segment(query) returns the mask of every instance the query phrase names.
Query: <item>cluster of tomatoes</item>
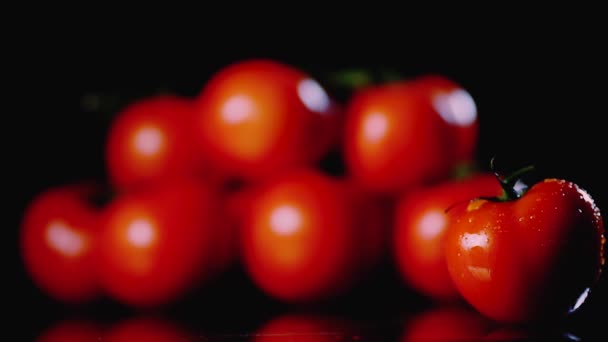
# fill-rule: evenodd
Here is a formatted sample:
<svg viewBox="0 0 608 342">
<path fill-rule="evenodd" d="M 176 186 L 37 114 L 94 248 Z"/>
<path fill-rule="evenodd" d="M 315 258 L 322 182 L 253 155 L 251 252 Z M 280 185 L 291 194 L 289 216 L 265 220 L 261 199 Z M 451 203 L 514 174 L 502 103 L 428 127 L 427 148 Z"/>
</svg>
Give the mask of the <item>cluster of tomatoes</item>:
<svg viewBox="0 0 608 342">
<path fill-rule="evenodd" d="M 526 187 L 514 177 L 502 177 L 479 171 L 459 180 L 451 177 L 460 166 L 474 163 L 479 128 L 475 102 L 459 84 L 443 76 L 431 75 L 354 89 L 347 101 L 339 102 L 306 72 L 274 60 L 245 60 L 219 69 L 193 98 L 168 93 L 137 99 L 117 112 L 107 136 L 105 159 L 113 196 L 101 207 L 92 200 L 105 190 L 94 184 L 73 184 L 49 189 L 35 198 L 24 214 L 21 237 L 23 260 L 33 281 L 51 297 L 68 302 L 82 302 L 104 295 L 136 308 L 168 304 L 213 280 L 235 264 L 241 265 L 259 290 L 278 300 L 291 303 L 320 301 L 344 293 L 390 256 L 406 285 L 437 301 L 465 300 L 482 313 L 498 321 L 522 321 L 563 314 L 577 304 L 597 279 L 604 261 L 602 218 L 590 195 L 570 181 L 551 179 Z M 321 161 L 335 151 L 344 162 L 344 172 L 329 172 Z"/>
</svg>

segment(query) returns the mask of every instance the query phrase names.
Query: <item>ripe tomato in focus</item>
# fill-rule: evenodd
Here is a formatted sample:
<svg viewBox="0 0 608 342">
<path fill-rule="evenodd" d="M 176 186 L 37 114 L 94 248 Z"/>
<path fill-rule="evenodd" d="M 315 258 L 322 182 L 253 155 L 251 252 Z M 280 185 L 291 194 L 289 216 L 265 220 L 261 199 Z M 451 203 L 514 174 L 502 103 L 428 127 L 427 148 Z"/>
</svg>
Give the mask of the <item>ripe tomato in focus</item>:
<svg viewBox="0 0 608 342">
<path fill-rule="evenodd" d="M 379 260 L 379 255 L 372 254 L 381 252 L 383 248 L 374 248 L 378 243 L 368 239 L 381 234 L 374 235 L 367 230 L 379 230 L 378 222 L 370 222 L 373 216 L 366 216 L 366 208 L 360 206 L 345 183 L 314 170 L 299 170 L 284 175 L 270 182 L 260 189 L 252 205 L 250 214 L 242 232 L 242 249 L 245 267 L 255 284 L 270 296 L 284 301 L 301 302 L 323 300 L 349 288 L 374 260 Z"/>
<path fill-rule="evenodd" d="M 450 225 L 446 233 L 445 250 L 448 269 L 455 285 L 466 300 L 479 311 L 495 320 L 505 322 L 530 322 L 562 318 L 582 305 L 590 288 L 597 282 L 604 260 L 604 229 L 600 212 L 588 193 L 572 182 L 554 179 L 547 179 L 535 184 L 520 197 L 502 202 L 479 199 L 450 211 Z"/>
<path fill-rule="evenodd" d="M 466 307 L 452 306 L 438 307 L 429 309 L 418 314 L 406 322 L 400 341 L 404 342 L 423 341 L 475 341 L 482 340 L 495 324 L 480 314 Z"/>
<path fill-rule="evenodd" d="M 112 325 L 103 341 L 112 342 L 130 342 L 135 341 L 158 342 L 178 342 L 193 341 L 197 339 L 191 332 L 174 322 L 152 317 L 145 317 L 141 318 L 134 318 Z"/>
<path fill-rule="evenodd" d="M 358 90 L 347 104 L 344 143 L 343 149 L 347 168 L 352 177 L 365 187 L 376 192 L 393 193 L 426 183 L 433 183 L 446 178 L 460 162 L 473 160 L 474 147 L 477 141 L 476 113 L 473 101 L 470 108 L 463 105 L 466 91 L 448 87 L 451 83 L 442 79 L 429 77 L 409 81 L 402 81 L 372 86 Z M 465 110 L 468 114 L 465 126 Z"/>
<path fill-rule="evenodd" d="M 207 83 L 200 93 L 197 102 L 195 127 L 199 144 L 204 154 L 209 156 L 215 165 L 232 175 L 252 180 L 271 177 L 289 168 L 312 164 L 318 161 L 334 144 L 338 136 L 340 115 L 338 107 L 322 87 L 306 73 L 294 67 L 270 60 L 249 60 L 238 62 L 219 70 Z"/>
<path fill-rule="evenodd" d="M 402 195 L 398 202 L 395 214 L 394 244 L 393 248 L 395 260 L 399 271 L 405 283 L 421 293 L 435 300 L 453 300 L 461 298 L 458 291 L 452 282 L 446 266 L 443 246 L 446 230 L 448 226 L 448 215 L 444 212 L 453 205 L 480 197 L 495 197 L 501 195 L 502 189 L 494 174 L 475 174 L 467 179 L 455 181 L 447 181 L 437 185 L 420 188 Z"/>
<path fill-rule="evenodd" d="M 450 158 L 456 163 L 470 163 L 474 158 L 478 140 L 479 130 L 479 126 L 476 103 L 470 94 L 461 86 L 452 80 L 440 75 L 424 75 L 413 80 L 415 86 L 427 99 L 431 104 L 434 110 L 441 118 L 441 126 L 442 134 L 449 137 L 451 154 Z"/>
<path fill-rule="evenodd" d="M 21 256 L 25 267 L 33 282 L 50 297 L 60 301 L 74 303 L 81 303 L 92 300 L 99 295 L 99 288 L 94 265 L 94 256 L 96 252 L 96 241 L 98 230 L 98 211 L 88 201 L 97 191 L 94 186 L 86 185 L 70 185 L 51 188 L 37 195 L 25 210 L 20 233 Z"/>
<path fill-rule="evenodd" d="M 72 320 L 65 321 L 62 321 L 53 325 L 38 335 L 35 341 L 38 342 L 80 342 L 101 341 L 103 337 L 103 330 L 101 327 L 94 323 L 86 321 Z"/>
<path fill-rule="evenodd" d="M 226 267 L 230 256 L 223 248 L 229 244 L 222 241 L 232 236 L 225 231 L 216 189 L 208 184 L 192 179 L 178 179 L 162 183 L 136 192 L 123 194 L 107 206 L 100 238 L 100 247 L 99 270 L 102 284 L 111 297 L 125 304 L 137 306 L 154 306 L 166 304 L 178 299 L 199 284 L 203 284 L 210 278 Z"/>
<path fill-rule="evenodd" d="M 106 160 L 109 176 L 112 183 L 119 188 L 133 187 L 154 182 L 166 178 L 204 172 L 202 155 L 194 148 L 194 142 L 191 130 L 191 123 L 194 111 L 194 102 L 190 99 L 174 95 L 158 95 L 137 100 L 123 108 L 116 116 L 111 126 L 106 143 Z"/>
</svg>

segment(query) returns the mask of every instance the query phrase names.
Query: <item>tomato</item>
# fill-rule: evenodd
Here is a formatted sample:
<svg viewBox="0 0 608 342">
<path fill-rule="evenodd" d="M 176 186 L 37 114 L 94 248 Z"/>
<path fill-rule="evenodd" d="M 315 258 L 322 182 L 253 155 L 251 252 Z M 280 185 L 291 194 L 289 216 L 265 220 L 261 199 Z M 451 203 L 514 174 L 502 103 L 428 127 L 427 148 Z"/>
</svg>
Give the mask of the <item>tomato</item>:
<svg viewBox="0 0 608 342">
<path fill-rule="evenodd" d="M 226 257 L 223 248 L 227 244 L 222 241 L 230 236 L 225 234 L 221 211 L 218 205 L 216 189 L 200 181 L 192 179 L 179 179 L 156 184 L 157 185 L 135 192 L 123 194 L 108 205 L 105 211 L 100 241 L 99 271 L 102 284 L 111 297 L 125 304 L 136 306 L 160 306 L 176 300 L 198 285 L 203 284 L 218 272 L 226 267 Z"/>
<path fill-rule="evenodd" d="M 98 227 L 98 211 L 88 200 L 95 194 L 95 187 L 87 184 L 79 185 L 75 184 L 50 188 L 36 196 L 25 210 L 20 232 L 20 249 L 25 268 L 35 284 L 50 297 L 63 302 L 80 303 L 91 301 L 99 295 L 99 288 L 94 265 Z"/>
<path fill-rule="evenodd" d="M 88 321 L 80 320 L 66 320 L 55 324 L 45 330 L 36 337 L 35 342 L 80 342 L 101 341 L 103 338 L 103 329 L 96 324 Z"/>
<path fill-rule="evenodd" d="M 428 309 L 416 315 L 407 321 L 401 335 L 401 342 L 420 341 L 474 341 L 481 340 L 492 328 L 494 324 L 483 316 L 467 307 L 453 306 L 445 306 Z"/>
<path fill-rule="evenodd" d="M 427 77 L 419 80 L 403 81 L 371 86 L 356 91 L 347 105 L 343 151 L 348 172 L 366 188 L 379 192 L 397 192 L 417 185 L 435 182 L 447 178 L 454 167 L 463 161 L 470 161 L 474 158 L 473 148 L 477 141 L 476 134 L 476 111 L 469 128 L 461 130 L 456 119 L 454 124 L 450 123 L 440 115 L 433 105 L 437 104 L 441 106 L 439 113 L 454 111 L 459 113 L 466 110 L 459 107 L 464 93 L 453 90 L 444 94 L 444 84 Z"/>
<path fill-rule="evenodd" d="M 604 259 L 604 229 L 600 212 L 589 194 L 574 183 L 565 180 L 547 179 L 533 185 L 524 193 L 502 202 L 479 199 L 473 201 L 450 212 L 450 225 L 446 233 L 445 252 L 449 273 L 459 291 L 469 303 L 482 313 L 498 321 L 509 322 L 531 322 L 556 319 L 576 310 L 584 301 L 590 288 L 597 282 Z"/>
<path fill-rule="evenodd" d="M 362 206 L 343 181 L 331 178 L 315 170 L 299 170 L 285 174 L 262 187 L 253 202 L 251 212 L 242 232 L 242 249 L 245 267 L 255 284 L 270 296 L 284 301 L 297 302 L 324 300 L 349 288 L 368 267 L 363 265 L 372 265 L 380 256 L 372 254 L 383 249 L 370 247 L 378 243 L 365 239 L 375 235 L 367 231 L 379 229 L 365 214 L 367 208 Z"/>
<path fill-rule="evenodd" d="M 312 164 L 318 161 L 331 147 L 337 138 L 339 123 L 338 107 L 321 86 L 306 73 L 296 68 L 271 60 L 245 60 L 230 65 L 218 71 L 207 83 L 198 96 L 194 128 L 203 154 L 209 156 L 213 163 L 229 174 L 246 179 L 268 178 L 289 168 Z"/>
<path fill-rule="evenodd" d="M 331 317 L 296 314 L 289 314 L 276 317 L 270 320 L 257 329 L 253 341 L 256 342 L 268 342 L 284 340 L 295 342 L 331 342 L 343 340 L 346 338 L 355 340 L 359 336 L 354 328 L 347 322 Z"/>
<path fill-rule="evenodd" d="M 499 196 L 502 192 L 502 188 L 493 174 L 476 174 L 466 179 L 454 181 L 446 181 L 436 185 L 424 187 L 404 194 L 399 198 L 395 215 L 395 226 L 393 244 L 394 258 L 400 274 L 407 285 L 434 300 L 446 301 L 459 299 L 460 295 L 452 282 L 446 266 L 443 248 L 443 244 L 448 221 L 446 210 L 457 203 L 483 196 L 488 197 Z"/>
<path fill-rule="evenodd" d="M 479 125 L 476 104 L 469 92 L 456 82 L 441 75 L 433 74 L 435 75 L 424 75 L 413 80 L 417 89 L 425 95 L 430 103 L 431 103 L 435 113 L 441 118 L 441 129 L 443 134 L 449 137 L 449 141 L 453 144 L 450 148 L 451 156 L 456 163 L 470 163 L 474 158 L 478 141 L 479 129 Z"/>
<path fill-rule="evenodd" d="M 159 318 L 151 317 L 136 317 L 117 323 L 110 327 L 104 340 L 102 341 L 113 342 L 148 341 L 151 342 L 176 342 L 193 341 L 197 339 L 190 331 L 178 324 L 171 321 L 163 320 Z"/>
<path fill-rule="evenodd" d="M 131 187 L 149 183 L 166 178 L 196 173 L 204 171 L 203 158 L 194 147 L 194 142 L 191 130 L 191 123 L 194 111 L 193 100 L 175 95 L 157 95 L 136 100 L 129 104 L 118 113 L 113 121 L 108 134 L 106 144 L 106 160 L 107 168 L 111 182 L 119 188 Z"/>
</svg>

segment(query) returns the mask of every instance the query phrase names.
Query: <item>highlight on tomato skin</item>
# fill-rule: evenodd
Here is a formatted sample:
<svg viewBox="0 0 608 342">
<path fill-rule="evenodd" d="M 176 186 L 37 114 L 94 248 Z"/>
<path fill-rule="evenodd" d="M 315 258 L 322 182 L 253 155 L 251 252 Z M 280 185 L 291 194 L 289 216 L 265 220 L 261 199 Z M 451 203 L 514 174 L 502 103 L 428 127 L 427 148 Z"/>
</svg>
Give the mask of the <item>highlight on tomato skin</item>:
<svg viewBox="0 0 608 342">
<path fill-rule="evenodd" d="M 63 303 L 80 304 L 91 302 L 99 297 L 101 293 L 95 266 L 95 258 L 97 247 L 98 222 L 99 212 L 93 205 L 90 199 L 100 191 L 99 187 L 92 183 L 86 183 L 55 186 L 38 193 L 30 202 L 24 212 L 20 232 L 20 252 L 24 267 L 33 283 L 48 296 Z"/>
<path fill-rule="evenodd" d="M 451 212 L 451 223 L 446 236 L 446 259 L 451 278 L 465 299 L 480 312 L 497 321 L 513 323 L 530 323 L 559 320 L 578 310 L 597 283 L 602 268 L 605 239 L 603 223 L 600 211 L 589 194 L 572 182 L 558 179 L 546 179 L 533 185 L 519 198 L 503 202 L 496 202 L 480 199 Z"/>
<path fill-rule="evenodd" d="M 265 184 L 255 197 L 249 218 L 242 231 L 241 247 L 245 269 L 255 284 L 270 297 L 287 302 L 301 303 L 322 301 L 348 291 L 380 258 L 380 253 L 385 249 L 374 247 L 383 241 L 376 239 L 382 235 L 367 231 L 380 229 L 372 216 L 366 217 L 365 204 L 357 199 L 344 182 L 312 169 L 303 169 L 288 173 Z"/>
<path fill-rule="evenodd" d="M 169 178 L 196 175 L 214 175 L 204 157 L 194 146 L 194 134 L 191 123 L 194 115 L 194 99 L 174 94 L 162 94 L 136 99 L 129 103 L 115 114 L 107 135 L 105 145 L 105 159 L 108 176 L 111 184 L 118 189 L 126 189 L 143 186 Z"/>
<path fill-rule="evenodd" d="M 193 126 L 196 132 L 197 144 L 202 154 L 208 156 L 212 163 L 231 176 L 247 180 L 259 180 L 268 179 L 286 170 L 315 164 L 335 145 L 340 131 L 341 108 L 321 86 L 317 81 L 298 68 L 271 59 L 253 59 L 236 62 L 217 71 L 200 91 L 197 97 L 195 119 Z"/>
<path fill-rule="evenodd" d="M 461 180 L 449 180 L 435 185 L 423 187 L 404 193 L 398 198 L 395 213 L 395 222 L 393 234 L 393 257 L 404 284 L 435 301 L 453 301 L 460 300 L 461 296 L 452 281 L 445 262 L 444 245 L 445 234 L 449 224 L 449 218 L 446 212 L 452 206 L 462 204 L 479 197 L 495 197 L 501 195 L 502 189 L 499 182 L 492 173 L 478 173 Z"/>
<path fill-rule="evenodd" d="M 151 307 L 167 305 L 183 297 L 199 286 L 203 286 L 227 268 L 230 262 L 234 261 L 233 253 L 224 248 L 235 245 L 224 240 L 235 237 L 225 227 L 224 213 L 217 198 L 219 190 L 212 184 L 196 179 L 184 179 L 166 181 L 136 192 L 125 193 L 118 197 L 107 206 L 104 212 L 99 243 L 98 267 L 101 283 L 111 298 L 126 305 L 138 307 Z"/>
<path fill-rule="evenodd" d="M 35 342 L 82 342 L 99 341 L 103 340 L 104 335 L 104 331 L 103 327 L 93 321 L 83 320 L 63 320 L 53 324 L 36 336 Z"/>
</svg>

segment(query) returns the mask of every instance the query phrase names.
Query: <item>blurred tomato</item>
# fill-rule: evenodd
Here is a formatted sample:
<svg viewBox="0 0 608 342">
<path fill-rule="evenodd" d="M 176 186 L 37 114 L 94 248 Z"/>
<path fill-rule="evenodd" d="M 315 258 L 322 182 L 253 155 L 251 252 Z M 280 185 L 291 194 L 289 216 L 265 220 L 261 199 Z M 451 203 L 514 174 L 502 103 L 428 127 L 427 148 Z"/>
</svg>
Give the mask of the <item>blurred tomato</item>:
<svg viewBox="0 0 608 342">
<path fill-rule="evenodd" d="M 127 304 L 139 306 L 153 306 L 167 303 L 176 299 L 192 288 L 226 267 L 230 255 L 222 249 L 227 245 L 223 240 L 231 237 L 224 229 L 224 223 L 216 189 L 200 181 L 191 179 L 180 179 L 155 185 L 137 192 L 125 194 L 115 199 L 106 209 L 103 228 L 100 238 L 100 257 L 99 268 L 102 284 L 112 297 Z"/>
<path fill-rule="evenodd" d="M 494 323 L 468 307 L 450 306 L 438 307 L 429 309 L 410 318 L 406 323 L 400 339 L 402 342 L 425 341 L 475 341 L 482 340 L 487 333 L 494 327 Z"/>
<path fill-rule="evenodd" d="M 463 111 L 475 108 L 458 108 L 461 98 L 456 90 L 444 93 L 445 85 L 431 77 L 417 80 L 396 82 L 363 88 L 354 93 L 346 109 L 346 117 L 344 143 L 343 149 L 347 168 L 350 174 L 365 187 L 373 191 L 389 193 L 407 189 L 417 185 L 434 182 L 445 179 L 459 162 L 473 160 L 473 149 L 477 141 L 476 114 L 469 114 L 466 129 L 461 129 L 459 123 L 465 121 Z M 444 118 L 445 113 L 451 113 L 450 121 Z"/>
<path fill-rule="evenodd" d="M 242 248 L 245 266 L 255 283 L 270 296 L 286 301 L 313 301 L 325 299 L 350 287 L 358 276 L 377 261 L 382 248 L 377 247 L 381 242 L 376 241 L 381 234 L 371 233 L 367 230 L 380 230 L 379 222 L 370 222 L 373 215 L 366 216 L 366 209 L 344 182 L 333 179 L 315 170 L 299 170 L 284 175 L 270 182 L 260 190 L 253 203 L 250 215 L 242 232 Z"/>
<path fill-rule="evenodd" d="M 73 303 L 81 303 L 95 298 L 100 292 L 94 265 L 94 257 L 96 246 L 96 237 L 98 229 L 98 212 L 88 200 L 97 192 L 94 186 L 84 185 L 70 185 L 51 188 L 37 195 L 25 210 L 20 233 L 21 255 L 26 269 L 34 283 L 48 295 L 53 298 L 61 301 Z"/>
<path fill-rule="evenodd" d="M 94 323 L 86 321 L 74 320 L 65 320 L 67 321 L 62 321 L 51 326 L 37 336 L 35 342 L 80 342 L 103 341 L 103 330 L 101 327 Z"/>
<path fill-rule="evenodd" d="M 135 341 L 158 342 L 177 342 L 196 341 L 195 336 L 189 331 L 180 325 L 176 323 L 158 318 L 147 317 L 141 318 L 132 318 L 116 324 L 111 327 L 107 333 L 106 338 L 102 341 L 113 342 L 130 342 Z"/>
<path fill-rule="evenodd" d="M 331 317 L 292 314 L 275 317 L 264 324 L 256 331 L 253 341 L 258 342 L 288 341 L 297 342 L 332 342 L 346 340 L 356 339 L 359 335 L 355 333 L 356 330 L 347 322 Z"/>
<path fill-rule="evenodd" d="M 109 176 L 112 183 L 120 188 L 136 186 L 153 182 L 164 178 L 204 172 L 203 159 L 199 152 L 194 147 L 191 126 L 194 110 L 193 100 L 175 95 L 157 95 L 137 100 L 129 104 L 116 115 L 109 132 L 106 144 L 106 159 Z"/>
<path fill-rule="evenodd" d="M 292 167 L 311 164 L 319 160 L 337 140 L 339 125 L 338 107 L 320 85 L 304 72 L 294 67 L 270 60 L 247 60 L 235 63 L 218 71 L 200 92 L 197 103 L 195 123 L 199 145 L 214 163 L 229 173 L 247 179 L 255 179 L 266 178 Z"/>
<path fill-rule="evenodd" d="M 417 291 L 435 300 L 451 300 L 461 298 L 449 275 L 443 251 L 443 242 L 448 223 L 448 217 L 445 211 L 453 205 L 479 197 L 493 197 L 498 196 L 503 192 L 500 184 L 493 174 L 474 174 L 469 178 L 456 181 L 447 181 L 433 186 L 425 187 L 406 193 L 399 199 L 396 211 L 393 245 L 394 255 L 400 273 L 406 283 Z"/>
</svg>

